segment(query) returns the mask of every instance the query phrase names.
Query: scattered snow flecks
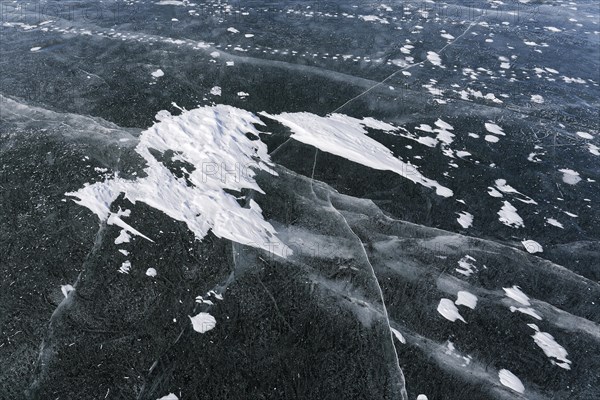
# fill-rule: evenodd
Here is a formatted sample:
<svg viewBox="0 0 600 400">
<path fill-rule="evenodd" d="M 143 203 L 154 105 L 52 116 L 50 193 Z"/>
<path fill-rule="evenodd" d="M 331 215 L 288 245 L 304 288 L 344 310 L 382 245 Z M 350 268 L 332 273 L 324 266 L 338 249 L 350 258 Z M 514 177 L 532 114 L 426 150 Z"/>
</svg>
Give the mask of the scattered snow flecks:
<svg viewBox="0 0 600 400">
<path fill-rule="evenodd" d="M 465 319 L 461 316 L 456 306 L 452 300 L 446 298 L 442 298 L 439 303 L 437 309 L 438 313 L 440 313 L 443 317 L 452 322 L 454 322 L 458 319 L 465 323 L 466 323 Z"/>
<path fill-rule="evenodd" d="M 499 372 L 499 379 L 501 384 L 519 393 L 524 393 L 525 389 L 520 379 L 511 372 L 505 369 L 501 369 Z"/>
<path fill-rule="evenodd" d="M 365 127 L 386 131 L 394 131 L 398 129 L 389 124 L 370 118 L 365 118 L 361 120 L 341 114 L 334 114 L 324 117 L 305 112 L 273 115 L 262 111 L 262 115 L 277 121 L 293 130 L 291 138 L 324 151 L 377 170 L 388 170 L 414 182 L 430 188 L 435 188 L 437 194 L 444 197 L 449 197 L 453 195 L 452 191 L 433 180 L 425 177 L 418 171 L 416 167 L 397 158 L 393 154 L 388 148 L 368 136 Z"/>
<path fill-rule="evenodd" d="M 191 321 L 193 328 L 196 332 L 203 333 L 207 332 L 213 329 L 216 325 L 216 320 L 210 313 L 201 312 L 193 317 L 189 317 Z"/>
</svg>

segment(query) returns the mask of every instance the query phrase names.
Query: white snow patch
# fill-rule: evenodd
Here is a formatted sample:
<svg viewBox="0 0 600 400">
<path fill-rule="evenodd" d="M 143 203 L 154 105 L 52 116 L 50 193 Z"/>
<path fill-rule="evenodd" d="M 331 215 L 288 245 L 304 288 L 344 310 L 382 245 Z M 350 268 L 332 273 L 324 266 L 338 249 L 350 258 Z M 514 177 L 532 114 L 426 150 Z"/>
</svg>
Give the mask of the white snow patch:
<svg viewBox="0 0 600 400">
<path fill-rule="evenodd" d="M 516 301 L 521 304 L 526 306 L 530 306 L 530 302 L 528 296 L 523 293 L 517 285 L 514 286 L 510 288 L 503 288 L 504 291 L 506 296 Z"/>
<path fill-rule="evenodd" d="M 61 291 L 65 298 L 68 297 L 68 294 L 75 289 L 74 288 L 72 285 L 68 284 L 66 285 L 61 285 Z"/>
<path fill-rule="evenodd" d="M 566 184 L 574 185 L 581 181 L 581 179 L 578 172 L 571 169 L 560 169 L 559 171 L 563 173 L 563 177 L 562 178 L 563 182 L 568 183 Z"/>
<path fill-rule="evenodd" d="M 177 396 L 175 394 L 171 393 L 169 393 L 169 394 L 158 399 L 156 400 L 179 400 Z"/>
<path fill-rule="evenodd" d="M 136 150 L 146 161 L 145 177 L 130 180 L 118 177 L 86 186 L 76 192 L 66 194 L 75 198 L 75 202 L 90 209 L 102 220 L 112 219 L 129 233 L 142 235 L 110 212 L 110 205 L 122 192 L 131 203 L 140 201 L 163 212 L 175 220 L 184 222 L 200 241 L 211 230 L 215 236 L 268 251 L 285 258 L 293 252 L 277 238 L 275 230 L 262 216 L 262 211 L 256 202 L 250 201 L 248 207 L 243 207 L 238 204 L 236 197 L 224 190 L 238 191 L 250 189 L 263 193 L 254 178 L 257 171 L 262 170 L 277 175 L 270 167 L 270 160 L 266 146 L 261 140 L 251 141 L 245 133 L 260 134 L 253 124 L 265 125 L 258 117 L 244 110 L 229 106 L 218 105 L 203 107 L 174 116 L 164 110 L 156 115 L 158 122 L 141 134 Z M 160 161 L 153 156 L 150 149 L 163 153 L 169 150 L 176 154 L 176 159 L 197 167 L 194 171 L 188 172 L 187 179 L 178 178 Z"/>
<path fill-rule="evenodd" d="M 498 212 L 499 217 L 499 221 L 508 226 L 516 228 L 520 227 L 524 227 L 524 223 L 522 218 L 519 215 L 516 208 L 508 201 L 504 201 L 504 205 Z"/>
<path fill-rule="evenodd" d="M 511 372 L 505 369 L 501 369 L 499 372 L 499 379 L 501 384 L 519 393 L 524 393 L 525 389 L 520 379 Z"/>
<path fill-rule="evenodd" d="M 440 56 L 436 52 L 430 51 L 427 54 L 427 59 L 433 64 L 437 66 L 441 66 L 441 60 Z"/>
<path fill-rule="evenodd" d="M 285 113 L 273 115 L 264 112 L 260 114 L 278 121 L 293 130 L 292 138 L 306 144 L 316 147 L 321 150 L 377 170 L 388 170 L 414 182 L 430 188 L 435 188 L 437 194 L 444 197 L 451 197 L 454 192 L 435 181 L 423 176 L 416 167 L 399 159 L 385 146 L 366 135 L 366 127 L 381 130 L 388 132 L 397 130 L 397 128 L 387 123 L 370 118 L 358 119 L 341 114 L 334 114 L 324 117 L 305 112 L 297 113 Z"/>
<path fill-rule="evenodd" d="M 118 271 L 119 272 L 124 274 L 128 274 L 131 268 L 131 262 L 129 261 L 124 261 Z"/>
<path fill-rule="evenodd" d="M 160 69 L 158 69 L 150 74 L 152 75 L 152 76 L 156 78 L 158 78 L 164 76 L 164 72 Z"/>
<path fill-rule="evenodd" d="M 585 139 L 593 139 L 593 137 L 590 133 L 578 131 L 576 134 L 577 135 L 582 138 Z"/>
<path fill-rule="evenodd" d="M 192 323 L 193 329 L 197 332 L 204 333 L 213 329 L 216 325 L 216 319 L 208 313 L 202 312 L 193 317 L 189 317 Z"/>
<path fill-rule="evenodd" d="M 459 213 L 459 217 L 457 219 L 458 223 L 464 228 L 468 228 L 472 225 L 473 221 L 473 215 L 465 211 Z"/>
<path fill-rule="evenodd" d="M 501 127 L 496 124 L 492 123 L 485 123 L 485 127 L 488 132 L 498 135 L 503 136 L 505 135 Z"/>
<path fill-rule="evenodd" d="M 524 240 L 520 243 L 522 243 L 524 247 L 527 251 L 528 252 L 532 254 L 539 253 L 543 252 L 543 248 L 541 244 L 534 240 Z"/>
<path fill-rule="evenodd" d="M 459 291 L 457 294 L 457 299 L 455 302 L 456 305 L 463 305 L 472 309 L 475 309 L 478 299 L 476 296 L 471 293 L 467 291 Z"/>
<path fill-rule="evenodd" d="M 511 312 L 513 312 L 517 311 L 524 314 L 529 315 L 539 320 L 542 320 L 542 318 L 533 308 L 529 307 L 516 307 L 512 306 L 509 308 Z"/>
<path fill-rule="evenodd" d="M 472 257 L 468 255 L 467 255 L 463 257 L 458 261 L 459 268 L 454 269 L 459 273 L 460 273 L 466 276 L 469 276 L 474 273 L 477 269 L 476 266 L 470 261 L 477 261 Z"/>
<path fill-rule="evenodd" d="M 454 322 L 458 319 L 465 323 L 467 322 L 464 319 L 460 314 L 455 304 L 449 299 L 444 298 L 440 300 L 438 305 L 437 310 L 443 317 L 452 322 Z"/>
<path fill-rule="evenodd" d="M 531 102 L 532 102 L 540 104 L 544 103 L 544 100 L 543 96 L 539 95 L 532 95 L 531 98 Z"/>
<path fill-rule="evenodd" d="M 402 334 L 397 330 L 393 328 L 391 328 L 392 332 L 394 335 L 401 343 L 406 344 L 406 341 Z"/>
<path fill-rule="evenodd" d="M 570 365 L 571 361 L 567 359 L 568 354 L 565 348 L 556 342 L 553 336 L 546 332 L 541 332 L 536 324 L 528 324 L 537 332 L 532 337 L 537 345 L 541 348 L 547 357 L 556 360 L 551 360 L 552 363 L 562 368 L 569 370 L 571 369 Z"/>
<path fill-rule="evenodd" d="M 551 218 L 547 218 L 546 221 L 548 224 L 564 229 L 564 225 L 555 219 Z"/>
</svg>

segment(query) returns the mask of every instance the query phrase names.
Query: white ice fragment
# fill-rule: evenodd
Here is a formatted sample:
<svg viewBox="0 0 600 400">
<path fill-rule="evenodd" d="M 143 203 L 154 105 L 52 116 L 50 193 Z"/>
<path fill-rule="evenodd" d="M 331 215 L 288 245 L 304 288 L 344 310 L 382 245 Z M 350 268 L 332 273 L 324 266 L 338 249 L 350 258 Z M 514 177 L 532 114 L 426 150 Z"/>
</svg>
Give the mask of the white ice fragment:
<svg viewBox="0 0 600 400">
<path fill-rule="evenodd" d="M 528 252 L 532 254 L 539 253 L 543 252 L 543 248 L 541 244 L 534 240 L 524 240 L 520 243 L 522 243 L 524 247 L 527 251 Z"/>
<path fill-rule="evenodd" d="M 36 52 L 40 50 L 42 48 L 40 47 L 33 47 L 29 50 L 32 52 Z"/>
<path fill-rule="evenodd" d="M 210 94 L 216 96 L 221 96 L 222 92 L 222 91 L 221 87 L 217 86 L 211 87 Z"/>
<path fill-rule="evenodd" d="M 235 62 L 234 64 L 234 61 L 226 61 L 226 66 L 234 66 Z"/>
<path fill-rule="evenodd" d="M 459 291 L 457 294 L 457 299 L 455 302 L 456 305 L 463 305 L 472 309 L 475 309 L 478 300 L 476 296 L 471 293 L 467 291 Z"/>
<path fill-rule="evenodd" d="M 503 288 L 504 291 L 506 296 L 516 301 L 521 304 L 526 306 L 530 306 L 530 302 L 528 296 L 523 293 L 517 285 L 514 286 L 510 288 Z"/>
<path fill-rule="evenodd" d="M 155 268 L 148 268 L 146 271 L 146 275 L 150 277 L 155 277 L 157 274 L 157 272 Z"/>
<path fill-rule="evenodd" d="M 220 53 L 218 51 L 214 51 L 210 53 L 210 55 L 212 58 L 216 58 L 220 57 Z"/>
<path fill-rule="evenodd" d="M 499 372 L 499 379 L 501 384 L 519 393 L 523 393 L 525 389 L 520 379 L 511 372 L 505 369 L 501 369 Z"/>
<path fill-rule="evenodd" d="M 227 30 L 228 32 L 236 34 L 237 33 L 239 33 L 239 29 L 238 31 L 237 29 L 233 27 L 229 27 Z"/>
<path fill-rule="evenodd" d="M 442 298 L 439 303 L 437 309 L 438 313 L 440 313 L 443 317 L 452 322 L 454 322 L 458 319 L 465 323 L 467 322 L 464 319 L 460 314 L 455 304 L 450 299 Z"/>
<path fill-rule="evenodd" d="M 499 140 L 499 138 L 493 135 L 487 135 L 483 138 L 488 142 L 493 143 L 497 143 Z"/>
<path fill-rule="evenodd" d="M 420 394 L 418 395 L 416 400 L 428 400 L 428 397 L 427 396 L 423 394 Z"/>
<path fill-rule="evenodd" d="M 213 329 L 216 325 L 216 321 L 214 317 L 208 313 L 202 312 L 193 317 L 189 317 L 192 323 L 193 329 L 197 332 L 204 333 Z"/>
<path fill-rule="evenodd" d="M 164 72 L 160 69 L 158 69 L 150 74 L 152 75 L 152 76 L 156 78 L 158 78 L 164 76 Z"/>
</svg>

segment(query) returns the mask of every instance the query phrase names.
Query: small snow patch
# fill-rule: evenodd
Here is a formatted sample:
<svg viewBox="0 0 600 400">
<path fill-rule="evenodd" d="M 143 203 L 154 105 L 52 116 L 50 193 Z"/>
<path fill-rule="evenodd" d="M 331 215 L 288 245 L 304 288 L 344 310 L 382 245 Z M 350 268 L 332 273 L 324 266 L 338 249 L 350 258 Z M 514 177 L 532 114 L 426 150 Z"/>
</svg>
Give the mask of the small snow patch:
<svg viewBox="0 0 600 400">
<path fill-rule="evenodd" d="M 457 299 L 455 302 L 456 305 L 463 305 L 472 309 L 475 309 L 478 300 L 476 296 L 469 292 L 465 291 L 459 291 L 457 294 Z"/>
<path fill-rule="evenodd" d="M 532 254 L 539 253 L 543 252 L 543 248 L 537 241 L 531 240 L 524 240 L 520 243 L 522 243 L 524 247 L 527 251 L 528 252 Z"/>
<path fill-rule="evenodd" d="M 505 369 L 501 369 L 499 372 L 499 379 L 501 384 L 519 393 L 523 393 L 525 389 L 520 379 L 511 372 Z"/>
<path fill-rule="evenodd" d="M 156 78 L 158 78 L 164 76 L 164 72 L 160 69 L 158 69 L 150 74 L 152 75 L 152 76 Z"/>
<path fill-rule="evenodd" d="M 455 304 L 449 299 L 444 298 L 440 300 L 438 305 L 437 310 L 443 317 L 452 322 L 454 322 L 458 319 L 465 323 L 467 322 L 464 319 L 460 314 Z"/>
<path fill-rule="evenodd" d="M 189 317 L 192 323 L 193 328 L 196 332 L 203 333 L 212 330 L 216 326 L 216 322 L 215 318 L 211 315 L 207 313 L 202 312 L 193 317 Z"/>
<path fill-rule="evenodd" d="M 574 185 L 581 181 L 581 179 L 578 172 L 570 169 L 560 169 L 559 171 L 563 173 L 563 177 L 562 178 L 563 182 L 568 183 L 566 184 Z"/>
</svg>

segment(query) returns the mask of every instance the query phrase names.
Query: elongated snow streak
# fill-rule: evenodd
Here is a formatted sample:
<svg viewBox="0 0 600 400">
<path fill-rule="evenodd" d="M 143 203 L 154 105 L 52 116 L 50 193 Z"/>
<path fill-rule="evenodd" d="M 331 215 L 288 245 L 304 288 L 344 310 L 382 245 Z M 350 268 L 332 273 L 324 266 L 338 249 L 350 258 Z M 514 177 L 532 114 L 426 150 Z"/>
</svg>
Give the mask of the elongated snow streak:
<svg viewBox="0 0 600 400">
<path fill-rule="evenodd" d="M 398 70 L 391 74 L 387 77 L 356 96 L 350 99 L 340 106 L 331 112 L 334 113 L 338 112 L 342 109 L 347 105 L 368 93 L 374 89 L 382 85 L 391 79 L 399 73 L 415 67 L 424 63 L 428 59 L 425 59 L 419 62 L 405 67 Z M 448 47 L 453 44 L 467 34 L 471 28 L 479 22 L 479 17 L 469 25 L 464 32 L 455 39 L 449 42 L 439 50 L 436 52 L 438 55 L 442 52 Z"/>
</svg>

